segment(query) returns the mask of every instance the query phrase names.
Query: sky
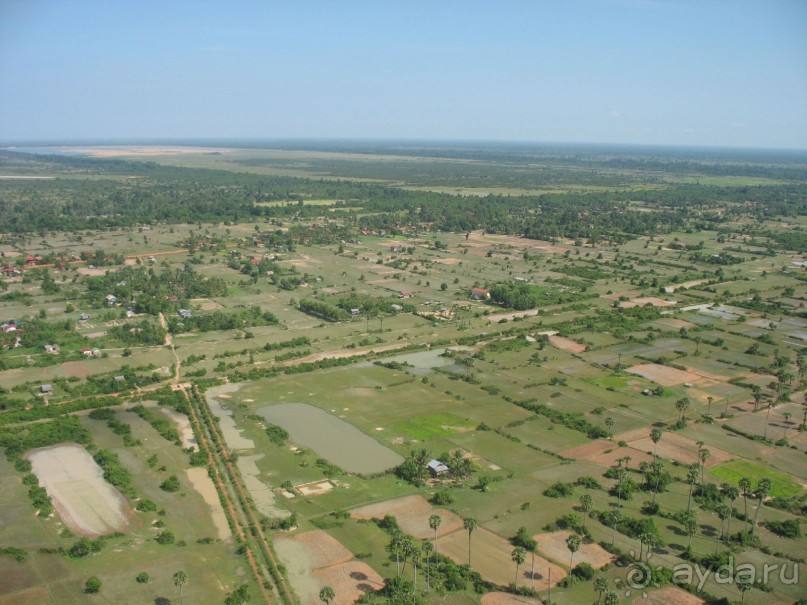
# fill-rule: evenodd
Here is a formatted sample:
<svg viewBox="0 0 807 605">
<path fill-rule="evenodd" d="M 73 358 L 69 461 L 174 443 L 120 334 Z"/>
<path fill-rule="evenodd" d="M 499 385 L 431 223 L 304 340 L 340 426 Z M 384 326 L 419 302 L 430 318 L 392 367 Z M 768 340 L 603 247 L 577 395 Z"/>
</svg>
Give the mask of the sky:
<svg viewBox="0 0 807 605">
<path fill-rule="evenodd" d="M 99 140 L 103 139 L 294 138 L 472 140 L 780 148 L 807 148 L 807 1 L 801 0 L 223 0 L 0 0 L 0 141 Z"/>
</svg>

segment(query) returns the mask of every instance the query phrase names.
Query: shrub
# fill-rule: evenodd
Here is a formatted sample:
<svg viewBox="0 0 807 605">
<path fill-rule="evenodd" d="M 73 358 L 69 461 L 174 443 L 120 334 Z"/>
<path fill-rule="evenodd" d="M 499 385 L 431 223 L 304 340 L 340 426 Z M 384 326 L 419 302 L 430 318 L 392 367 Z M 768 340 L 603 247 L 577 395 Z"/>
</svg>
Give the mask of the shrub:
<svg viewBox="0 0 807 605">
<path fill-rule="evenodd" d="M 447 506 L 453 504 L 455 500 L 454 496 L 446 490 L 438 490 L 434 495 L 431 500 L 433 504 L 440 506 Z"/>
<path fill-rule="evenodd" d="M 544 491 L 542 495 L 553 498 L 567 497 L 573 495 L 573 487 L 571 483 L 556 482 Z"/>
<path fill-rule="evenodd" d="M 89 594 L 93 594 L 97 593 L 101 590 L 102 584 L 101 580 L 96 576 L 90 576 L 85 583 L 85 592 Z"/>
</svg>

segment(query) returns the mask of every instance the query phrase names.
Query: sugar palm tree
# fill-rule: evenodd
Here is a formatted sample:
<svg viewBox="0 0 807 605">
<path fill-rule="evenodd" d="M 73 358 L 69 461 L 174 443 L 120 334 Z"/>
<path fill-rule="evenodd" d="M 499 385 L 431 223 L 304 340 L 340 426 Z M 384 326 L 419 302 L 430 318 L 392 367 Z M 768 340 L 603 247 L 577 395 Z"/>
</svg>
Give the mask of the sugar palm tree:
<svg viewBox="0 0 807 605">
<path fill-rule="evenodd" d="M 691 403 L 689 397 L 684 397 L 676 401 L 675 407 L 679 414 L 678 423 L 682 423 L 685 419 L 685 414 Z"/>
<path fill-rule="evenodd" d="M 433 530 L 434 534 L 434 545 L 435 553 L 437 550 L 438 545 L 437 540 L 438 539 L 437 532 L 442 522 L 441 516 L 437 514 L 434 514 L 429 517 L 429 527 Z"/>
<path fill-rule="evenodd" d="M 701 447 L 698 453 L 701 465 L 701 488 L 704 484 L 704 478 L 705 464 L 707 460 L 711 457 L 711 451 L 707 448 Z"/>
<path fill-rule="evenodd" d="M 185 572 L 181 570 L 179 570 L 173 574 L 173 580 L 175 587 L 179 588 L 180 599 L 180 603 L 182 603 L 183 599 L 182 593 L 184 585 L 187 584 L 188 578 Z"/>
<path fill-rule="evenodd" d="M 774 405 L 771 401 L 768 405 L 766 415 L 765 427 L 763 439 L 767 439 L 767 434 L 768 430 L 770 413 L 773 406 Z"/>
<path fill-rule="evenodd" d="M 523 564 L 526 558 L 526 550 L 523 546 L 518 546 L 512 551 L 511 556 L 512 561 L 516 564 L 515 581 L 513 586 L 517 586 L 518 582 L 518 573 L 520 565 Z"/>
<path fill-rule="evenodd" d="M 427 591 L 430 590 L 430 573 L 431 559 L 434 552 L 434 545 L 431 541 L 427 540 L 423 540 L 421 548 L 423 553 L 426 555 L 427 565 Z"/>
<path fill-rule="evenodd" d="M 688 502 L 687 510 L 687 514 L 691 513 L 691 508 L 692 496 L 694 488 L 695 483 L 697 482 L 699 467 L 698 463 L 692 463 L 689 467 L 687 473 L 687 480 L 690 486 Z"/>
<path fill-rule="evenodd" d="M 570 569 L 573 569 L 573 559 L 574 555 L 579 549 L 582 543 L 582 541 L 579 535 L 573 533 L 568 537 L 566 541 L 567 547 L 570 552 Z"/>
<path fill-rule="evenodd" d="M 770 491 L 772 485 L 770 479 L 764 478 L 759 481 L 756 489 L 754 493 L 758 500 L 758 502 L 755 513 L 752 530 L 752 540 L 755 534 L 758 518 L 763 502 Z"/>
<path fill-rule="evenodd" d="M 471 538 L 473 533 L 478 527 L 478 522 L 475 518 L 471 517 L 467 517 L 463 519 L 463 524 L 464 528 L 468 533 L 468 561 L 469 567 L 471 564 Z"/>
<path fill-rule="evenodd" d="M 600 605 L 603 593 L 607 590 L 608 586 L 608 582 L 606 578 L 600 577 L 594 578 L 594 590 L 598 592 L 598 598 L 597 605 Z"/>
<path fill-rule="evenodd" d="M 789 412 L 784 412 L 783 416 L 785 420 L 784 423 L 783 438 L 785 438 L 787 433 L 788 427 L 792 414 Z"/>
<path fill-rule="evenodd" d="M 593 507 L 593 500 L 590 494 L 583 494 L 579 500 L 580 504 L 580 508 L 583 513 L 583 527 L 585 528 L 587 518 L 589 513 Z"/>
<path fill-rule="evenodd" d="M 729 542 L 731 535 L 730 530 L 730 526 L 733 513 L 733 502 L 739 495 L 739 490 L 735 487 L 725 482 L 721 487 L 723 494 L 729 499 L 728 510 L 729 508 L 729 513 L 726 532 L 726 541 Z"/>
<path fill-rule="evenodd" d="M 606 417 L 605 422 L 606 427 L 608 428 L 609 438 L 613 438 L 613 433 L 612 428 L 614 425 L 614 421 L 613 417 L 608 416 L 610 417 Z"/>
</svg>

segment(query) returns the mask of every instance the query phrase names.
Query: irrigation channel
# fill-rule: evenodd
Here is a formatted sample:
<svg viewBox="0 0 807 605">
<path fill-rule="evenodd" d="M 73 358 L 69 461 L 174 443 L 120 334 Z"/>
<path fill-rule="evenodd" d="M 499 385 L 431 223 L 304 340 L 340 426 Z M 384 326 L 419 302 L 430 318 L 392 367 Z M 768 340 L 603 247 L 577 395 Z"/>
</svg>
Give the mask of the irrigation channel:
<svg viewBox="0 0 807 605">
<path fill-rule="evenodd" d="M 277 558 L 270 539 L 263 531 L 253 504 L 213 415 L 194 384 L 188 389 L 182 384 L 181 389 L 189 404 L 191 423 L 200 448 L 207 454 L 210 472 L 212 478 L 235 539 L 244 554 L 261 591 L 261 601 L 267 605 L 278 603 L 285 605 L 300 605 L 278 565 Z"/>
</svg>

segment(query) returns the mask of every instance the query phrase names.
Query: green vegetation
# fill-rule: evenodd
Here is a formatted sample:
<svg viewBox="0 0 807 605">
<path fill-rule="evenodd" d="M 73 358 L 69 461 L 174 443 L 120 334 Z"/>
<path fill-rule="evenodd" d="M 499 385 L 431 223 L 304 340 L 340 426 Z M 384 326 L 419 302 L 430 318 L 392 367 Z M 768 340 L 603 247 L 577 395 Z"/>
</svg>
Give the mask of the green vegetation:
<svg viewBox="0 0 807 605">
<path fill-rule="evenodd" d="M 755 484 L 762 479 L 769 479 L 771 483 L 770 496 L 786 498 L 802 493 L 802 488 L 794 481 L 792 477 L 782 472 L 744 460 L 733 460 L 712 468 L 710 472 L 722 480 L 735 484 L 745 477 Z"/>
</svg>

